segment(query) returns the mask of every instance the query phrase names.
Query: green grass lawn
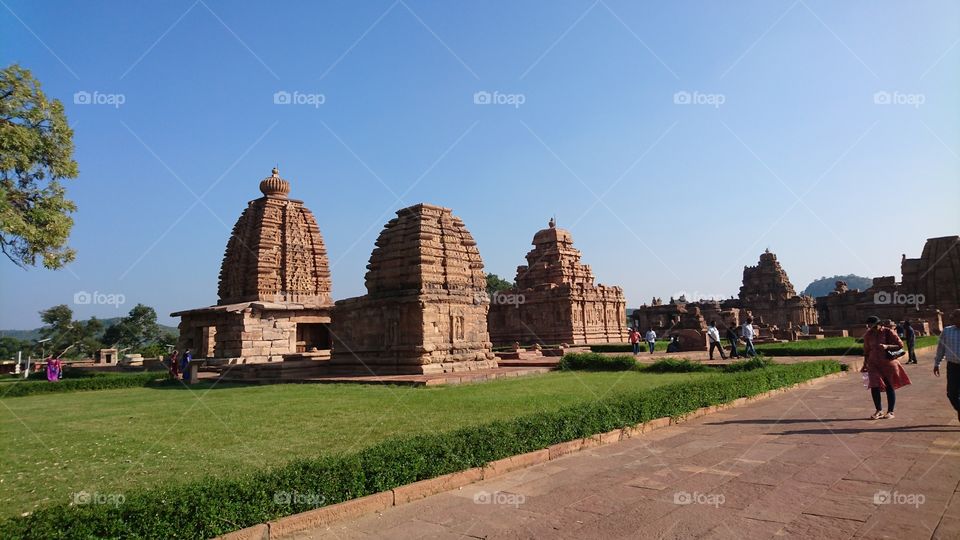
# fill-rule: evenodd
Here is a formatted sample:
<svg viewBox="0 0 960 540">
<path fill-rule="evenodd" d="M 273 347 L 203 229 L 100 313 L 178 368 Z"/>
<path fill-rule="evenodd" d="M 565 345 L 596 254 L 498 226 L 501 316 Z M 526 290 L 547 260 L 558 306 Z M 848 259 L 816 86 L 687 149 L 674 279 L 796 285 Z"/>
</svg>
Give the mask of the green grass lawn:
<svg viewBox="0 0 960 540">
<path fill-rule="evenodd" d="M 157 484 L 186 481 L 207 475 L 230 475 L 278 465 L 294 458 L 352 451 L 390 437 L 457 428 L 593 400 L 616 394 L 680 381 L 722 376 L 715 374 L 652 374 L 620 372 L 616 373 L 556 373 L 470 385 L 428 388 L 346 385 L 289 384 L 257 386 L 219 385 L 210 389 L 209 382 L 192 387 L 138 388 L 38 395 L 0 400 L 0 518 L 19 514 L 44 505 L 69 501 L 73 492 L 122 493 Z"/>
<path fill-rule="evenodd" d="M 858 343 L 854 337 L 832 337 L 818 340 L 806 340 L 790 342 L 759 344 L 755 345 L 756 350 L 770 356 L 828 356 L 851 355 L 863 355 L 862 343 Z M 938 338 L 934 336 L 925 336 L 917 338 L 916 348 L 921 348 L 929 346 L 935 346 Z"/>
</svg>

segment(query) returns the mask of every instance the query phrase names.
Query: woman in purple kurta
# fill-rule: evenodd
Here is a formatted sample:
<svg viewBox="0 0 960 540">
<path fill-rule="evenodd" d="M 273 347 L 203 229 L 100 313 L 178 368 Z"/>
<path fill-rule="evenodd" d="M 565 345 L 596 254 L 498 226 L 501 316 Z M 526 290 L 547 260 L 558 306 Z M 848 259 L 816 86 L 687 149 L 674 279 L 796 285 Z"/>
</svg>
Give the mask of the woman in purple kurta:
<svg viewBox="0 0 960 540">
<path fill-rule="evenodd" d="M 896 399 L 895 390 L 911 383 L 910 379 L 897 359 L 892 359 L 887 356 L 887 350 L 903 349 L 903 342 L 894 330 L 882 325 L 877 317 L 870 317 L 867 321 L 868 329 L 863 338 L 864 356 L 864 364 L 861 370 L 868 374 L 868 385 L 870 389 L 876 410 L 870 419 L 894 418 L 894 410 Z M 881 397 L 881 391 L 885 391 L 888 403 L 888 409 L 886 413 L 882 412 Z"/>
<path fill-rule="evenodd" d="M 56 358 L 49 357 L 46 362 L 46 372 L 48 381 L 52 382 L 59 381 L 62 375 L 62 364 L 60 360 Z"/>
</svg>

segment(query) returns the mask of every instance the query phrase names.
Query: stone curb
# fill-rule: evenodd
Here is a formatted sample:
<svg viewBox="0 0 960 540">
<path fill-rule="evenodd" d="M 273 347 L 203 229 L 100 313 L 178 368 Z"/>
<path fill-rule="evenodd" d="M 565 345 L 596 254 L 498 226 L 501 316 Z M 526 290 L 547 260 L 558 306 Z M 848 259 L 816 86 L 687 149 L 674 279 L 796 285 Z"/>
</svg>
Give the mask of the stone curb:
<svg viewBox="0 0 960 540">
<path fill-rule="evenodd" d="M 842 371 L 745 398 L 740 398 L 724 404 L 703 407 L 678 418 L 664 417 L 651 420 L 647 422 L 576 440 L 551 445 L 547 448 L 494 461 L 484 466 L 412 483 L 387 491 L 289 516 L 236 531 L 217 537 L 218 540 L 265 540 L 276 539 L 309 529 L 380 511 L 498 476 L 520 469 L 547 462 L 569 454 L 629 439 L 667 426 L 680 424 L 712 413 L 734 408 L 772 397 L 791 390 L 814 385 L 833 379 L 846 376 L 847 372 Z"/>
</svg>

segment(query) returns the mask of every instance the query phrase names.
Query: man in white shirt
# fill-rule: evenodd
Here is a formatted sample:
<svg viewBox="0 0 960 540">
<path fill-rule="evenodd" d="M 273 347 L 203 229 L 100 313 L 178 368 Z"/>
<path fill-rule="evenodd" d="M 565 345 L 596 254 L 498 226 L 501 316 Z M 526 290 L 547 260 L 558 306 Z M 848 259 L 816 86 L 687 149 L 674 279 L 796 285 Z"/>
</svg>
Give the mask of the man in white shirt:
<svg viewBox="0 0 960 540">
<path fill-rule="evenodd" d="M 748 354 L 752 357 L 756 357 L 757 354 L 753 344 L 753 340 L 755 335 L 755 331 L 752 325 L 753 320 L 752 317 L 748 317 L 742 327 L 742 338 L 745 342 L 745 354 Z"/>
<path fill-rule="evenodd" d="M 655 344 L 657 337 L 656 332 L 651 328 L 645 333 L 645 339 L 648 345 L 649 350 L 650 354 L 654 353 Z"/>
<path fill-rule="evenodd" d="M 713 353 L 715 348 L 719 350 L 720 354 L 722 360 L 727 360 L 720 340 L 720 335 L 716 325 L 715 321 L 710 321 L 707 329 L 707 333 L 709 344 L 709 359 L 713 361 Z"/>
<path fill-rule="evenodd" d="M 954 309 L 951 314 L 949 322 L 953 324 L 945 328 L 940 335 L 934 361 L 934 374 L 939 378 L 941 364 L 946 360 L 947 396 L 950 403 L 957 412 L 958 420 L 960 422 L 960 309 Z"/>
</svg>

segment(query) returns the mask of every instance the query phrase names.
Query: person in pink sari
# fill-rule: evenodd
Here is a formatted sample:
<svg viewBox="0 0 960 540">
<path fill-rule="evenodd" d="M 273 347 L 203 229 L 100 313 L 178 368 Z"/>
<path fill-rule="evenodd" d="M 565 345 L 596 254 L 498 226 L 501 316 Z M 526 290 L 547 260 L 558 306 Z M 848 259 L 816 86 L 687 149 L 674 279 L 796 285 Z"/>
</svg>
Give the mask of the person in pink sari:
<svg viewBox="0 0 960 540">
<path fill-rule="evenodd" d="M 863 338 L 864 363 L 860 371 L 868 373 L 868 383 L 876 410 L 870 419 L 893 419 L 896 400 L 895 390 L 912 383 L 898 360 L 888 356 L 887 352 L 903 348 L 904 344 L 895 331 L 881 323 L 878 317 L 872 316 L 867 319 L 868 329 Z M 888 407 L 886 414 L 882 410 L 881 391 L 885 391 L 887 397 Z"/>
<path fill-rule="evenodd" d="M 46 372 L 48 381 L 53 382 L 59 381 L 62 377 L 62 363 L 60 359 L 51 356 L 46 359 Z"/>
</svg>

